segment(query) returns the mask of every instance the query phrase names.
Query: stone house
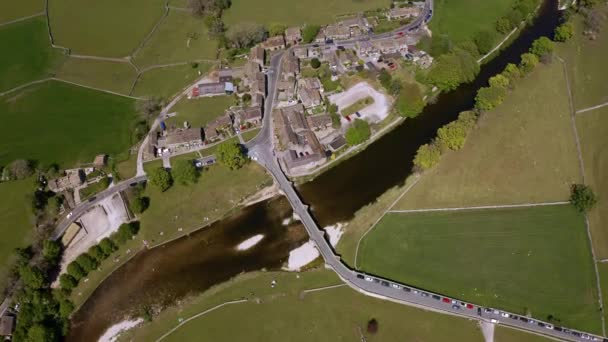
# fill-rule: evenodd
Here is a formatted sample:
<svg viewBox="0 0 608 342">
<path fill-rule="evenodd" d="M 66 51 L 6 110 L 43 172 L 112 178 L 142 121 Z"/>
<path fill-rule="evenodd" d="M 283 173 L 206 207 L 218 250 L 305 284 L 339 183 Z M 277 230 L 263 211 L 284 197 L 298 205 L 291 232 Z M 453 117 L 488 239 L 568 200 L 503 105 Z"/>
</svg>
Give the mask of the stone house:
<svg viewBox="0 0 608 342">
<path fill-rule="evenodd" d="M 266 40 L 266 41 L 262 43 L 262 46 L 267 50 L 271 51 L 275 51 L 283 49 L 286 47 L 285 40 L 282 34 L 277 36 L 271 37 Z"/>
<path fill-rule="evenodd" d="M 300 27 L 290 27 L 285 30 L 285 39 L 288 44 L 295 45 L 299 43 L 302 39 L 301 31 Z"/>
</svg>

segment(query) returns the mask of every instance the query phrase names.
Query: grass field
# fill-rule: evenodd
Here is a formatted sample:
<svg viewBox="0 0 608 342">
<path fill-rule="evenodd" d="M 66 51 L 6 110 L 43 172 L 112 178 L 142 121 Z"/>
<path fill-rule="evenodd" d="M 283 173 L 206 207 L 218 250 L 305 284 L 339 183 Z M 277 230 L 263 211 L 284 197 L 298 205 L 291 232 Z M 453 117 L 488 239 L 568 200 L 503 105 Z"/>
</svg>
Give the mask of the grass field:
<svg viewBox="0 0 608 342">
<path fill-rule="evenodd" d="M 514 2 L 513 0 L 436 0 L 434 3 L 434 14 L 429 26 L 433 34 L 446 35 L 455 43 L 473 39 L 478 32 L 486 30 L 494 30 L 496 20 L 501 17 L 507 14 Z"/>
<path fill-rule="evenodd" d="M 137 76 L 135 69 L 128 63 L 120 63 L 96 60 L 73 58 L 67 58 L 58 69 L 56 74 L 57 78 L 62 79 L 80 84 L 112 91 L 127 95 L 129 92 Z"/>
<path fill-rule="evenodd" d="M 222 217 L 245 198 L 253 194 L 266 185 L 270 184 L 271 180 L 261 167 L 254 164 L 250 164 L 239 170 L 231 171 L 223 166 L 215 165 L 204 171 L 196 184 L 187 186 L 176 184 L 164 193 L 152 186 L 147 187 L 145 195 L 150 197 L 150 206 L 141 216 L 142 230 L 140 234 L 153 244 L 185 233 L 206 225 Z M 173 163 L 181 157 L 176 157 L 172 159 Z M 177 231 L 181 227 L 183 231 Z M 162 237 L 159 232 L 163 232 Z"/>
<path fill-rule="evenodd" d="M 200 77 L 198 73 L 205 74 L 210 68 L 212 64 L 204 63 L 199 63 L 198 68 L 193 68 L 190 64 L 172 67 L 152 69 L 143 73 L 137 82 L 132 95 L 137 96 L 151 96 L 169 98 L 177 94 L 190 84 Z"/>
<path fill-rule="evenodd" d="M 181 11 L 170 11 L 169 15 L 164 20 L 152 37 L 147 42 L 137 55 L 134 62 L 142 68 L 155 65 L 190 61 L 200 59 L 215 59 L 217 51 L 217 41 L 210 40 L 204 25 L 202 19 L 193 17 L 190 13 Z"/>
<path fill-rule="evenodd" d="M 470 133 L 465 146 L 462 150 L 445 154 L 438 166 L 423 175 L 419 183 L 396 205 L 394 209 L 433 208 L 554 201 L 568 200 L 571 184 L 581 181 L 575 142 L 569 115 L 569 106 L 564 77 L 560 64 L 556 62 L 548 66 L 541 65 L 531 74 L 517 83 L 515 90 L 507 96 L 503 104 L 485 115 L 481 120 L 478 128 Z"/>
<path fill-rule="evenodd" d="M 16 159 L 29 158 L 45 163 L 58 163 L 63 167 L 72 166 L 77 162 L 91 162 L 95 155 L 102 153 L 115 154 L 126 150 L 130 146 L 131 124 L 136 117 L 133 100 L 55 81 L 49 81 L 0 98 L 0 117 L 5 127 L 9 127 L 0 137 L 0 163 L 6 163 Z"/>
<path fill-rule="evenodd" d="M 600 284 L 602 291 L 602 296 L 604 308 L 608 307 L 608 263 L 604 263 L 598 262 L 597 264 L 599 276 L 600 276 Z M 608 321 L 608 312 L 605 308 L 604 311 L 604 317 L 605 321 Z"/>
<path fill-rule="evenodd" d="M 125 57 L 131 54 L 139 45 L 152 29 L 163 13 L 164 0 L 108 0 L 104 1 L 86 0 L 54 0 L 49 2 L 49 9 L 50 23 L 56 44 L 70 48 L 74 54 L 81 54 L 108 57 Z"/>
<path fill-rule="evenodd" d="M 202 127 L 224 113 L 226 109 L 235 104 L 235 98 L 231 96 L 216 96 L 214 97 L 207 97 L 192 99 L 182 98 L 171 110 L 171 112 L 177 112 L 177 115 L 167 120 L 166 121 L 168 125 L 174 125 L 178 127 L 182 127 L 184 121 L 188 121 L 192 127 Z"/>
<path fill-rule="evenodd" d="M 86 187 L 79 190 L 81 199 L 83 201 L 96 194 L 104 190 L 108 187 L 109 183 L 107 183 L 103 181 L 99 181 Z"/>
<path fill-rule="evenodd" d="M 4 287 L 6 277 L 7 267 L 15 248 L 26 246 L 29 235 L 32 231 L 34 218 L 31 209 L 31 201 L 30 197 L 35 189 L 34 179 L 26 179 L 26 180 L 6 182 L 0 183 L 0 192 L 2 195 L 0 198 L 0 288 Z"/>
<path fill-rule="evenodd" d="M 331 271 L 318 269 L 297 274 L 291 273 L 248 273 L 212 289 L 177 307 L 168 309 L 150 323 L 127 333 L 126 338 L 132 340 L 150 341 L 155 340 L 177 324 L 179 318 L 187 318 L 226 301 L 244 298 L 259 299 L 259 304 L 251 302 L 224 307 L 189 322 L 167 337 L 164 341 L 197 341 L 202 336 L 212 341 L 360 341 L 363 334 L 368 342 L 381 341 L 458 341 L 480 342 L 484 340 L 475 322 L 425 311 L 364 296 L 346 286 L 309 293 L 301 291 L 340 283 Z M 366 334 L 366 323 L 373 317 L 380 323 L 377 335 Z M 277 281 L 275 289 L 268 286 L 273 279 Z M 238 329 L 234 328 L 234 317 L 238 317 Z"/>
<path fill-rule="evenodd" d="M 304 2 L 298 2 L 279 0 L 261 0 L 257 1 L 243 0 L 233 0 L 231 8 L 224 14 L 224 20 L 228 26 L 243 22 L 252 22 L 267 25 L 271 23 L 279 23 L 287 25 L 320 24 L 328 24 L 336 21 L 336 16 L 346 14 L 355 13 L 378 8 L 388 8 L 391 2 L 387 0 L 312 0 Z"/>
<path fill-rule="evenodd" d="M 599 198 L 598 203 L 588 214 L 588 217 L 595 250 L 597 258 L 601 259 L 608 258 L 608 180 L 606 176 L 608 173 L 608 136 L 605 131 L 608 126 L 608 107 L 604 107 L 587 113 L 577 115 L 576 119 L 583 157 L 586 179 L 586 183 L 590 185 Z"/>
<path fill-rule="evenodd" d="M 44 78 L 49 77 L 53 67 L 61 58 L 59 50 L 52 49 L 48 40 L 46 25 L 45 21 L 43 17 L 38 17 L 21 22 L 2 27 L 0 27 L 0 48 L 3 52 L 0 55 L 0 92 L 13 88 L 26 83 Z"/>
<path fill-rule="evenodd" d="M 575 18 L 576 33 L 571 41 L 564 44 L 558 44 L 557 53 L 566 60 L 569 71 L 571 85 L 574 98 L 574 103 L 577 110 L 608 102 L 608 86 L 605 82 L 608 77 L 608 71 L 605 66 L 605 62 L 608 57 L 608 34 L 606 31 L 608 24 L 604 23 L 603 28 L 597 39 L 593 41 L 582 35 L 583 25 L 582 18 Z M 608 15 L 608 6 L 604 6 L 602 11 L 604 15 Z"/>
<path fill-rule="evenodd" d="M 0 1 L 0 23 L 3 23 L 40 13 L 44 11 L 44 0 L 21 0 L 17 1 Z"/>
<path fill-rule="evenodd" d="M 548 342 L 553 340 L 537 335 L 520 331 L 515 329 L 505 327 L 497 326 L 494 333 L 494 342 Z"/>
<path fill-rule="evenodd" d="M 260 130 L 261 129 L 257 128 L 242 133 L 243 138 L 246 142 L 256 137 L 260 131 Z"/>
<path fill-rule="evenodd" d="M 595 276 L 583 217 L 570 205 L 547 207 L 454 212 L 446 213 L 387 214 L 380 222 L 363 240 L 359 250 L 358 263 L 362 270 L 482 305 L 501 308 L 521 314 L 528 312 L 540 319 L 546 319 L 549 314 L 561 320 L 560 324 L 598 333 L 602 331 L 598 311 Z"/>
</svg>

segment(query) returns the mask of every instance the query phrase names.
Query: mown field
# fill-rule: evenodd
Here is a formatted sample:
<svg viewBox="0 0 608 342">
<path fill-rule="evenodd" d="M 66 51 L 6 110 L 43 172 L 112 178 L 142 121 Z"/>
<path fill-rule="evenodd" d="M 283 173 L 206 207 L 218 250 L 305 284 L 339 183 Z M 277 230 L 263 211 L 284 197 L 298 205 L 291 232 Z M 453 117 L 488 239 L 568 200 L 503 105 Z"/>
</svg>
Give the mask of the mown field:
<svg viewBox="0 0 608 342">
<path fill-rule="evenodd" d="M 73 58 L 67 58 L 57 70 L 56 77 L 62 79 L 80 84 L 128 95 L 137 76 L 137 72 L 130 64 L 96 60 Z"/>
<path fill-rule="evenodd" d="M 164 11 L 164 0 L 108 0 L 104 1 L 88 0 L 54 0 L 49 2 L 49 13 L 51 27 L 56 44 L 72 49 L 72 53 L 108 57 L 126 57 L 132 53 L 149 33 L 160 18 Z"/>
<path fill-rule="evenodd" d="M 31 196 L 35 188 L 34 179 L 25 179 L 25 180 L 0 183 L 0 215 L 0 288 L 3 288 L 8 271 L 7 267 L 10 261 L 15 248 L 25 246 L 31 232 L 32 224 L 34 219 L 31 207 Z"/>
<path fill-rule="evenodd" d="M 184 121 L 188 121 L 192 127 L 202 127 L 224 113 L 226 109 L 235 104 L 235 98 L 231 96 L 217 96 L 213 97 L 206 97 L 194 99 L 190 99 L 184 98 L 177 103 L 170 111 L 179 113 L 170 119 L 166 120 L 167 124 L 174 125 L 178 127 L 182 127 Z"/>
<path fill-rule="evenodd" d="M 44 0 L 21 0 L 17 1 L 4 1 L 0 2 L 0 23 L 3 23 L 40 13 L 44 11 Z"/>
<path fill-rule="evenodd" d="M 11 89 L 29 82 L 49 77 L 53 68 L 61 59 L 61 55 L 59 51 L 51 48 L 48 38 L 46 25 L 44 17 L 38 17 L 24 21 L 0 27 L 0 61 L 0 92 Z"/>
<path fill-rule="evenodd" d="M 550 315 L 560 320 L 558 324 L 600 333 L 601 329 L 600 315 L 597 310 L 597 296 L 595 275 L 583 217 L 570 205 L 545 207 L 412 214 L 394 213 L 387 214 L 374 229 L 363 240 L 359 248 L 358 264 L 362 270 L 450 296 L 487 306 L 501 308 L 521 314 L 530 313 L 535 317 L 545 320 Z"/>
<path fill-rule="evenodd" d="M 565 80 L 561 65 L 556 61 L 549 66 L 539 65 L 535 71 L 517 83 L 514 91 L 508 94 L 503 104 L 483 116 L 480 121 L 479 127 L 471 132 L 463 149 L 459 151 L 446 153 L 436 167 L 423 175 L 419 183 L 412 188 L 395 207 L 395 209 L 436 208 L 555 201 L 562 201 L 568 199 L 571 184 L 581 181 L 575 142 L 569 115 L 569 107 Z"/>
<path fill-rule="evenodd" d="M 58 163 L 64 167 L 73 166 L 78 162 L 91 162 L 95 155 L 102 153 L 113 154 L 125 151 L 131 144 L 130 128 L 136 116 L 133 100 L 55 81 L 39 84 L 0 98 L 0 119 L 7 128 L 0 138 L 0 163 L 4 164 L 16 159 L 33 159 L 43 163 Z"/>
<path fill-rule="evenodd" d="M 146 71 L 141 75 L 137 82 L 132 95 L 137 96 L 147 96 L 169 98 L 179 93 L 188 85 L 192 83 L 200 77 L 199 72 L 203 75 L 209 71 L 211 64 L 207 63 L 199 63 L 195 68 L 189 64 L 172 67 L 161 68 L 157 68 Z"/>
<path fill-rule="evenodd" d="M 582 152 L 585 170 L 585 179 L 587 184 L 590 185 L 599 198 L 597 205 L 588 213 L 588 215 L 592 237 L 597 258 L 601 259 L 608 258 L 608 181 L 607 177 L 608 173 L 608 136 L 607 132 L 608 124 L 608 107 L 604 107 L 587 113 L 577 115 L 576 120 Z"/>
<path fill-rule="evenodd" d="M 224 13 L 224 20 L 227 25 L 232 25 L 244 22 L 252 22 L 267 25 L 271 23 L 279 23 L 287 25 L 320 24 L 326 24 L 336 22 L 336 15 L 341 15 L 355 13 L 378 8 L 388 8 L 391 2 L 387 0 L 312 0 L 303 2 L 278 0 L 261 0 L 257 1 L 243 0 L 233 0 L 231 8 Z"/>
<path fill-rule="evenodd" d="M 435 0 L 434 5 L 433 17 L 429 25 L 433 34 L 447 35 L 452 42 L 457 43 L 468 40 L 472 40 L 479 31 L 494 30 L 496 20 L 501 17 L 507 14 L 514 2 L 513 0 Z"/>
<path fill-rule="evenodd" d="M 251 302 L 226 306 L 189 322 L 167 337 L 164 341 L 197 341 L 202 336 L 214 341 L 360 341 L 363 335 L 367 341 L 484 341 L 475 322 L 429 312 L 361 295 L 347 286 L 304 294 L 302 290 L 321 287 L 341 283 L 334 274 L 326 270 L 314 270 L 297 274 L 280 272 L 258 273 L 245 274 L 210 290 L 176 307 L 166 310 L 155 320 L 127 333 L 125 339 L 140 340 L 155 340 L 177 325 L 178 318 L 187 318 L 226 301 L 244 298 L 259 299 L 259 303 Z M 366 334 L 366 323 L 374 317 L 380 324 L 376 335 Z M 234 317 L 238 317 L 238 329 L 234 328 Z M 269 286 L 273 279 L 277 281 L 275 289 Z"/>
<path fill-rule="evenodd" d="M 602 294 L 603 304 L 604 308 L 606 308 L 608 304 L 608 263 L 606 263 L 598 262 L 597 264 L 599 276 L 600 278 L 600 286 L 602 290 Z M 605 309 L 603 313 L 605 321 L 608 320 L 608 313 Z"/>
<path fill-rule="evenodd" d="M 196 18 L 188 12 L 180 11 L 170 11 L 168 16 L 164 20 L 152 37 L 146 43 L 136 56 L 135 63 L 139 66 L 143 68 L 153 65 L 167 64 L 171 63 L 205 59 L 215 59 L 217 51 L 217 41 L 209 39 L 207 31 L 201 18 Z"/>
</svg>

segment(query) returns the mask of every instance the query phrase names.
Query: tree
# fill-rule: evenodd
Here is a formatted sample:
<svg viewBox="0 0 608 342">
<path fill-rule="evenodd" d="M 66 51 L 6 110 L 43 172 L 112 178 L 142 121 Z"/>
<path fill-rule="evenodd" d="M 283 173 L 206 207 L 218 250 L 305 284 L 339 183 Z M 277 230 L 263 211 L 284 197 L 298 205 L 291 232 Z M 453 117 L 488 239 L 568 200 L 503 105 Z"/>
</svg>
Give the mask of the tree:
<svg viewBox="0 0 608 342">
<path fill-rule="evenodd" d="M 68 318 L 75 308 L 73 303 L 70 300 L 66 299 L 62 299 L 59 303 L 59 311 L 60 317 L 64 318 Z"/>
<path fill-rule="evenodd" d="M 372 319 L 368 321 L 367 328 L 367 332 L 371 334 L 376 334 L 378 330 L 379 326 L 378 322 L 376 319 Z"/>
<path fill-rule="evenodd" d="M 34 342 L 49 342 L 56 341 L 57 337 L 56 333 L 54 329 L 45 325 L 39 323 L 31 326 L 28 331 L 27 336 L 27 341 Z"/>
<path fill-rule="evenodd" d="M 415 157 L 413 162 L 416 167 L 422 170 L 430 169 L 438 163 L 440 159 L 441 155 L 441 149 L 437 145 L 433 144 L 424 144 L 418 149 Z"/>
<path fill-rule="evenodd" d="M 442 91 L 447 91 L 455 89 L 459 84 L 472 81 L 479 71 L 479 65 L 470 53 L 459 49 L 455 49 L 454 52 L 440 56 L 431 68 L 427 76 L 428 81 L 435 85 Z"/>
<path fill-rule="evenodd" d="M 162 100 L 159 98 L 148 98 L 150 99 L 141 100 L 136 103 L 137 111 L 141 113 L 145 118 L 150 118 L 154 117 L 158 115 L 162 108 Z"/>
<path fill-rule="evenodd" d="M 304 43 L 310 43 L 314 41 L 318 34 L 320 30 L 320 26 L 318 25 L 306 25 L 302 31 L 302 39 Z"/>
<path fill-rule="evenodd" d="M 475 108 L 479 110 L 488 111 L 494 108 L 503 102 L 506 95 L 506 89 L 503 87 L 484 87 L 479 89 L 475 98 Z"/>
<path fill-rule="evenodd" d="M 277 23 L 271 23 L 268 28 L 269 36 L 271 37 L 276 36 L 283 35 L 283 34 L 287 28 L 287 26 L 283 24 Z"/>
<path fill-rule="evenodd" d="M 147 197 L 138 196 L 129 200 L 129 206 L 130 210 L 134 213 L 139 214 L 143 213 L 149 206 L 149 198 Z"/>
<path fill-rule="evenodd" d="M 68 290 L 68 291 L 73 289 L 74 288 L 78 285 L 78 282 L 72 275 L 65 273 L 60 276 L 59 280 L 61 288 Z"/>
<path fill-rule="evenodd" d="M 20 277 L 24 284 L 25 285 L 32 289 L 39 289 L 45 286 L 46 282 L 45 277 L 43 273 L 39 268 L 27 265 L 25 265 L 20 267 L 19 272 Z"/>
<path fill-rule="evenodd" d="M 522 74 L 526 74 L 529 73 L 535 68 L 539 61 L 538 57 L 534 54 L 530 53 L 523 53 L 521 57 L 521 61 L 519 67 L 520 70 Z"/>
<path fill-rule="evenodd" d="M 117 246 L 108 238 L 105 238 L 101 240 L 99 244 L 100 247 L 104 253 L 105 254 L 109 256 L 111 254 L 115 251 L 117 250 Z"/>
<path fill-rule="evenodd" d="M 378 77 L 378 79 L 383 87 L 386 89 L 389 89 L 391 83 L 392 77 L 388 72 L 387 70 L 383 69 L 379 72 Z"/>
<path fill-rule="evenodd" d="M 14 179 L 21 180 L 29 177 L 33 174 L 34 170 L 30 161 L 21 159 L 14 161 L 7 167 L 9 171 L 11 178 Z"/>
<path fill-rule="evenodd" d="M 487 30 L 488 31 L 482 31 L 477 34 L 474 39 L 475 44 L 476 44 L 478 49 L 481 54 L 485 54 L 491 51 L 494 46 L 495 38 L 495 33 L 491 31 Z"/>
<path fill-rule="evenodd" d="M 401 116 L 412 118 L 417 116 L 420 112 L 421 113 L 425 105 L 421 92 L 417 84 L 407 84 L 400 92 L 395 105 L 397 110 Z"/>
<path fill-rule="evenodd" d="M 192 160 L 186 159 L 180 159 L 173 163 L 171 173 L 175 180 L 179 183 L 183 185 L 191 184 L 196 183 L 199 176 L 199 173 Z"/>
<path fill-rule="evenodd" d="M 87 272 L 75 261 L 74 261 L 69 264 L 68 263 L 67 272 L 77 281 L 78 281 L 87 275 Z"/>
<path fill-rule="evenodd" d="M 523 20 L 524 16 L 521 11 L 517 10 L 518 9 L 514 9 L 507 14 L 507 18 L 510 22 L 512 27 L 515 27 L 519 25 Z"/>
<path fill-rule="evenodd" d="M 513 27 L 513 26 L 510 20 L 506 17 L 501 17 L 503 18 L 498 19 L 496 23 L 496 31 L 502 34 L 506 34 L 510 32 Z"/>
<path fill-rule="evenodd" d="M 139 222 L 133 222 L 129 223 L 126 223 L 121 225 L 115 235 L 116 242 L 120 244 L 123 244 L 137 234 L 139 230 Z"/>
<path fill-rule="evenodd" d="M 244 103 L 250 103 L 252 99 L 252 98 L 251 94 L 247 93 L 243 95 L 242 98 L 241 98 Z"/>
<path fill-rule="evenodd" d="M 468 132 L 467 127 L 457 120 L 456 120 L 438 129 L 437 136 L 437 143 L 442 147 L 448 148 L 452 150 L 459 150 L 464 146 Z"/>
<path fill-rule="evenodd" d="M 104 253 L 103 249 L 98 245 L 94 245 L 89 248 L 89 249 L 87 253 L 98 262 L 100 262 L 106 259 L 108 255 L 109 254 Z"/>
<path fill-rule="evenodd" d="M 89 273 L 94 270 L 98 267 L 98 262 L 89 255 L 87 253 L 83 253 L 76 258 L 76 262 L 85 272 Z"/>
<path fill-rule="evenodd" d="M 579 212 L 584 213 L 590 210 L 597 202 L 597 198 L 591 188 L 583 184 L 574 184 L 571 189 L 570 203 L 576 208 Z"/>
<path fill-rule="evenodd" d="M 391 93 L 389 94 L 396 95 L 398 94 L 402 91 L 403 87 L 403 86 L 400 80 L 398 79 L 392 79 L 390 83 L 389 87 L 387 90 Z"/>
<path fill-rule="evenodd" d="M 352 146 L 360 144 L 366 141 L 370 138 L 371 134 L 371 130 L 369 125 L 366 120 L 359 119 L 355 119 L 351 127 L 346 131 L 345 138 L 348 144 Z"/>
<path fill-rule="evenodd" d="M 52 263 L 56 263 L 59 259 L 61 255 L 62 250 L 62 246 L 61 243 L 54 240 L 46 240 L 43 242 L 43 246 L 42 253 L 43 255 L 46 260 Z"/>
<path fill-rule="evenodd" d="M 430 38 L 430 46 L 427 48 L 430 55 L 436 57 L 449 53 L 453 48 L 453 42 L 449 39 L 448 35 L 437 35 Z"/>
<path fill-rule="evenodd" d="M 509 63 L 505 68 L 505 69 L 502 73 L 502 75 L 509 79 L 509 82 L 512 87 L 513 85 L 515 80 L 522 76 L 519 68 L 515 64 L 511 63 Z"/>
<path fill-rule="evenodd" d="M 219 145 L 216 151 L 217 160 L 223 165 L 227 167 L 232 170 L 239 169 L 245 165 L 247 161 L 247 159 L 241 145 L 235 142 L 227 142 Z"/>
<path fill-rule="evenodd" d="M 252 23 L 239 23 L 229 27 L 225 34 L 227 41 L 234 47 L 239 49 L 246 48 L 250 47 L 258 43 L 263 41 L 266 37 L 266 32 L 265 28 L 261 25 Z"/>
<path fill-rule="evenodd" d="M 534 41 L 530 50 L 530 52 L 534 54 L 539 57 L 552 54 L 554 47 L 554 43 L 548 38 L 543 36 L 539 38 Z"/>
<path fill-rule="evenodd" d="M 566 22 L 555 29 L 554 39 L 559 42 L 565 42 L 572 38 L 574 34 L 574 27 L 572 23 L 570 22 Z"/>
<path fill-rule="evenodd" d="M 318 58 L 313 58 L 310 63 L 312 68 L 314 69 L 318 69 L 321 65 L 321 63 Z"/>
<path fill-rule="evenodd" d="M 501 87 L 505 88 L 509 87 L 510 83 L 510 79 L 505 76 L 501 74 L 499 74 L 494 76 L 489 79 L 489 85 L 492 87 Z"/>
<path fill-rule="evenodd" d="M 169 189 L 173 185 L 173 180 L 169 171 L 162 167 L 159 167 L 152 170 L 148 176 L 148 179 L 152 185 L 157 187 L 163 192 Z"/>
</svg>

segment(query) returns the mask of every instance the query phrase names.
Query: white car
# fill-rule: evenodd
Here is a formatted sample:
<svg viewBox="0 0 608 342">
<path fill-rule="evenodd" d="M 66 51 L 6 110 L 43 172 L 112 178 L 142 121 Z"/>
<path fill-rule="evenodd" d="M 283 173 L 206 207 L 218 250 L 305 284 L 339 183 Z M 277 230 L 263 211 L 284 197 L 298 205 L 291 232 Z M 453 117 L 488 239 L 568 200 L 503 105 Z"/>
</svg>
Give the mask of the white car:
<svg viewBox="0 0 608 342">
<path fill-rule="evenodd" d="M 371 282 L 374 280 L 370 277 L 366 276 L 365 279 L 365 281 Z"/>
<path fill-rule="evenodd" d="M 400 286 L 396 284 L 392 284 L 391 286 L 396 289 L 401 289 L 401 286 Z"/>
<path fill-rule="evenodd" d="M 507 318 L 509 317 L 509 314 L 504 312 L 501 312 L 501 316 Z"/>
<path fill-rule="evenodd" d="M 545 328 L 552 330 L 553 330 L 554 326 L 553 328 L 553 325 L 549 324 L 547 324 L 546 323 Z"/>
<path fill-rule="evenodd" d="M 69 219 L 72 215 L 72 212 L 71 212 L 67 214 L 67 218 Z"/>
<path fill-rule="evenodd" d="M 500 314 L 500 311 L 496 310 L 493 310 L 493 314 L 498 315 Z"/>
<path fill-rule="evenodd" d="M 492 323 L 496 324 L 499 323 L 499 321 L 495 319 L 492 319 L 490 320 L 491 322 Z"/>
</svg>

